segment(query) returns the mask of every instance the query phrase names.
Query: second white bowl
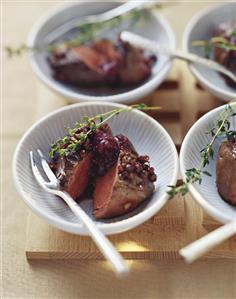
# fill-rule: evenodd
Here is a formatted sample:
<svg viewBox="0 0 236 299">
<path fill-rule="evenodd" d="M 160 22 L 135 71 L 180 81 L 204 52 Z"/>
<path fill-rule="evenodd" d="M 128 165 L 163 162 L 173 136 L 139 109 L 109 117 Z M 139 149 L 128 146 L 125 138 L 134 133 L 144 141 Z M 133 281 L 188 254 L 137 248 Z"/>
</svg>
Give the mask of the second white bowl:
<svg viewBox="0 0 236 299">
<path fill-rule="evenodd" d="M 192 46 L 192 42 L 196 40 L 206 40 L 210 39 L 218 28 L 221 23 L 229 22 L 235 20 L 236 12 L 236 2 L 229 2 L 222 5 L 212 6 L 209 8 L 202 11 L 193 18 L 188 24 L 184 33 L 183 40 L 183 47 L 184 51 L 193 53 L 202 56 L 204 52 L 200 47 L 196 47 Z M 208 68 L 196 64 L 190 63 L 190 69 L 201 85 L 208 90 L 217 97 L 225 101 L 228 101 L 235 97 L 236 97 L 236 89 L 231 87 L 227 85 L 223 77 L 218 73 Z"/>
<path fill-rule="evenodd" d="M 210 161 L 210 163 L 205 169 L 212 175 L 211 177 L 204 175 L 201 184 L 196 183 L 192 186 L 199 194 L 192 193 L 192 194 L 197 202 L 206 212 L 220 222 L 225 223 L 236 219 L 236 207 L 229 204 L 222 199 L 217 190 L 216 183 L 216 158 L 222 139 L 217 139 L 213 147 L 214 153 L 214 159 Z M 186 180 L 186 176 L 185 173 L 187 169 L 198 168 L 200 164 L 201 156 L 200 151 L 210 142 L 212 138 L 207 132 L 214 127 L 215 123 L 219 118 L 226 105 L 224 105 L 209 112 L 202 117 L 191 127 L 184 140 L 181 148 L 180 157 L 180 168 L 182 177 Z M 233 131 L 236 130 L 236 117 L 232 117 L 230 120 Z"/>
<path fill-rule="evenodd" d="M 128 103 L 133 102 L 145 96 L 150 93 L 161 84 L 166 77 L 172 65 L 172 59 L 164 55 L 159 55 L 157 61 L 152 69 L 152 74 L 150 78 L 139 86 L 131 88 L 127 91 L 121 91 L 114 88 L 105 91 L 93 89 L 87 89 L 79 87 L 75 88 L 56 81 L 51 75 L 51 71 L 46 59 L 47 53 L 43 52 L 33 52 L 29 55 L 33 70 L 39 79 L 50 88 L 59 94 L 69 99 L 74 102 L 89 101 L 107 101 L 123 103 Z M 48 33 L 49 33 L 59 26 L 69 21 L 74 18 L 80 19 L 78 18 L 88 15 L 98 14 L 116 7 L 121 4 L 118 2 L 88 2 L 75 3 L 61 6 L 53 10 L 39 20 L 33 27 L 28 38 L 28 46 L 31 47 L 39 46 L 45 44 L 45 39 Z M 132 31 L 154 40 L 172 49 L 175 49 L 175 37 L 172 30 L 166 20 L 159 14 L 153 13 L 150 18 Z M 115 35 L 111 31 L 110 36 Z M 116 27 L 116 34 L 118 35 L 117 31 Z"/>
</svg>

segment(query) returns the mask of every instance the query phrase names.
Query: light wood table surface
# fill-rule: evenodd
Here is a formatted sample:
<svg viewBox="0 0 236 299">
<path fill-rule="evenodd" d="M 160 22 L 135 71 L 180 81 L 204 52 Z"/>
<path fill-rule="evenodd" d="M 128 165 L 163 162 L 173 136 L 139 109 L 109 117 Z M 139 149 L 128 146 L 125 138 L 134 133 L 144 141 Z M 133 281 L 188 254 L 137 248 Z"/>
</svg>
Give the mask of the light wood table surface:
<svg viewBox="0 0 236 299">
<path fill-rule="evenodd" d="M 211 259 L 198 261 L 192 265 L 186 265 L 181 261 L 129 261 L 132 269 L 131 275 L 123 280 L 118 280 L 102 261 L 36 261 L 28 263 L 25 257 L 26 224 L 28 209 L 20 199 L 13 185 L 11 169 L 12 156 L 16 145 L 22 135 L 33 123 L 38 113 L 35 106 L 39 83 L 31 71 L 27 57 L 8 60 L 3 56 L 3 129 L 1 133 L 3 156 L 1 163 L 2 175 L 1 179 L 2 201 L 1 209 L 2 215 L 2 298 L 190 298 L 236 298 L 236 268 L 235 261 L 223 259 Z M 9 44 L 17 45 L 26 39 L 27 33 L 35 20 L 59 1 L 3 1 L 3 14 L 2 18 L 3 30 L 3 45 Z M 178 43 L 180 46 L 182 33 L 189 19 L 202 8 L 211 5 L 212 2 L 187 2 L 181 5 L 171 6 L 163 10 L 163 14 L 168 18 L 176 34 Z"/>
</svg>

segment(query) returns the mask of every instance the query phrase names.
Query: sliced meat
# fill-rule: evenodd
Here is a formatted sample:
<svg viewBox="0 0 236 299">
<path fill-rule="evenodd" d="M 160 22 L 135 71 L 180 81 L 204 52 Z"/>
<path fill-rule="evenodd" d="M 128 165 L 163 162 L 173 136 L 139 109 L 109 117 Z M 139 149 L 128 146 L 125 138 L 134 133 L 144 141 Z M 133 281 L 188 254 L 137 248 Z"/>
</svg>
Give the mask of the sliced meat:
<svg viewBox="0 0 236 299">
<path fill-rule="evenodd" d="M 100 52 L 95 51 L 91 48 L 83 46 L 79 46 L 81 47 L 73 48 L 70 51 L 75 54 L 81 62 L 82 62 L 90 69 L 95 72 L 103 74 L 102 73 L 102 66 L 106 61 L 105 56 L 99 53 Z"/>
<path fill-rule="evenodd" d="M 154 185 L 153 183 L 156 179 L 153 169 L 148 166 L 149 163 L 147 158 L 143 160 L 143 156 L 138 156 L 131 143 L 124 136 L 125 144 L 121 148 L 120 154 L 117 163 L 108 170 L 104 176 L 100 176 L 96 179 L 94 192 L 93 195 L 93 202 L 94 216 L 97 218 L 108 218 L 121 215 L 131 211 L 152 194 L 154 190 Z M 121 141 L 121 134 L 118 139 Z"/>
<path fill-rule="evenodd" d="M 124 180 L 120 180 L 118 174 L 118 163 L 112 167 L 104 176 L 100 177 L 96 180 L 95 190 L 93 196 L 93 203 L 94 215 L 97 219 L 100 218 L 110 218 L 116 216 L 122 215 L 133 210 L 142 202 L 152 194 L 154 190 L 154 184 L 148 180 L 144 181 L 138 185 L 135 185 Z"/>
<path fill-rule="evenodd" d="M 103 55 L 107 58 L 107 60 L 117 65 L 122 61 L 122 56 L 117 49 L 116 45 L 111 42 L 111 41 L 103 39 L 104 40 L 100 40 L 96 41 L 95 42 L 92 46 L 93 49 L 99 53 Z"/>
<path fill-rule="evenodd" d="M 83 159 L 78 161 L 69 160 L 65 157 L 61 157 L 59 158 L 57 163 L 54 167 L 55 173 L 59 180 L 60 180 L 61 186 L 73 199 L 77 199 L 78 198 L 83 194 L 87 187 L 89 182 L 89 173 L 91 166 L 91 154 L 84 154 L 86 155 L 82 158 Z"/>
<path fill-rule="evenodd" d="M 103 70 L 103 66 L 107 63 L 106 59 L 103 55 L 91 48 L 83 46 L 80 47 L 69 49 L 61 53 L 54 52 L 49 56 L 48 60 L 51 68 L 53 72 L 53 77 L 57 80 L 66 83 L 74 85 L 86 85 L 90 84 L 92 85 L 99 84 L 104 82 L 104 80 L 108 80 L 107 75 Z M 110 77 L 109 80 L 113 80 Z"/>
<path fill-rule="evenodd" d="M 119 76 L 119 80 L 124 84 L 133 85 L 131 84 L 136 84 L 145 80 L 151 75 L 151 67 L 149 61 L 144 56 L 142 51 L 128 44 L 124 45 L 126 49 L 123 61 L 122 66 L 120 69 Z"/>
<path fill-rule="evenodd" d="M 86 192 L 93 191 L 93 200 L 94 214 L 96 218 L 108 218 L 121 215 L 132 210 L 152 194 L 154 190 L 154 182 L 156 178 L 154 170 L 150 165 L 148 156 L 139 156 L 131 142 L 123 135 L 112 136 L 112 131 L 108 125 L 103 125 L 78 147 L 75 147 L 76 143 L 70 143 L 76 141 L 76 136 L 82 132 L 86 132 L 86 127 L 79 128 L 69 135 L 65 137 L 65 144 L 60 140 L 53 146 L 59 146 L 59 149 L 53 155 L 51 167 L 57 177 L 60 181 L 61 188 L 70 194 L 72 198 L 77 199 Z M 64 157 L 59 155 L 61 149 L 64 149 Z"/>
<path fill-rule="evenodd" d="M 221 144 L 218 154 L 216 169 L 216 181 L 218 190 L 223 199 L 229 203 L 236 206 L 236 141 L 226 141 Z"/>
<path fill-rule="evenodd" d="M 62 82 L 79 86 L 83 86 L 88 85 L 97 87 L 97 84 L 104 85 L 112 85 L 116 84 L 125 85 L 130 85 L 137 84 L 146 79 L 151 73 L 151 68 L 154 61 L 153 56 L 145 57 L 143 52 L 126 43 L 119 41 L 116 43 L 102 39 L 88 45 L 83 45 L 71 48 L 67 47 L 59 48 L 50 53 L 48 60 L 55 79 Z"/>
<path fill-rule="evenodd" d="M 76 199 L 83 195 L 90 183 L 90 180 L 93 180 L 91 172 L 93 169 L 93 163 L 94 153 L 93 148 L 96 148 L 97 145 L 100 145 L 102 151 L 104 148 L 107 150 L 102 142 L 107 139 L 112 138 L 112 132 L 110 127 L 106 123 L 99 128 L 96 131 L 89 139 L 76 150 L 69 151 L 66 156 L 57 156 L 52 160 L 51 167 L 56 176 L 60 180 L 60 184 L 63 190 L 64 190 L 70 194 L 72 198 Z M 114 160 L 114 155 L 109 159 L 103 159 L 102 156 L 98 158 L 102 160 L 102 164 L 107 163 L 108 168 L 116 162 L 119 154 L 119 147 L 118 152 L 115 161 L 112 161 L 112 157 Z M 83 133 L 86 127 L 78 129 L 75 134 Z M 65 146 L 69 146 L 69 142 L 68 144 Z M 103 153 L 101 151 L 100 155 Z"/>
</svg>

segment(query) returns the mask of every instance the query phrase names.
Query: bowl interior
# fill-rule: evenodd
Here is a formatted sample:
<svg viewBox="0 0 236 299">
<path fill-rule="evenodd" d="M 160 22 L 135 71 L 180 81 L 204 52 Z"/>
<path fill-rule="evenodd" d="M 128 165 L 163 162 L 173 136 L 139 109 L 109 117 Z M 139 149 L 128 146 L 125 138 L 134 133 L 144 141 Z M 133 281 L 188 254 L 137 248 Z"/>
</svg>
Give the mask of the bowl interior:
<svg viewBox="0 0 236 299">
<path fill-rule="evenodd" d="M 29 40 L 30 45 L 32 46 L 45 44 L 45 40 L 48 34 L 49 33 L 59 26 L 75 18 L 76 19 L 83 16 L 101 13 L 115 7 L 120 3 L 108 2 L 88 2 L 86 3 L 72 4 L 61 9 L 42 20 L 33 29 L 30 35 Z M 105 87 L 88 88 L 68 86 L 53 79 L 50 68 L 47 62 L 47 52 L 35 52 L 30 55 L 38 74 L 42 80 L 53 88 L 74 97 L 79 94 L 82 94 L 86 96 L 96 96 L 97 98 L 105 96 L 112 96 L 130 91 L 139 87 L 139 86 L 126 88 L 122 87 L 111 88 Z M 161 44 L 164 44 L 168 47 L 173 48 L 175 41 L 171 30 L 161 16 L 151 14 L 151 16 L 148 20 L 142 21 L 130 30 L 146 37 L 157 41 Z M 171 63 L 169 58 L 167 56 L 159 55 L 157 61 L 153 67 L 152 75 L 146 82 L 146 84 L 151 81 L 157 76 L 162 76 L 164 70 L 169 69 Z M 112 30 L 107 30 L 102 36 L 108 37 L 112 39 L 116 38 L 123 29 L 125 29 L 125 22 L 123 26 L 118 26 Z"/>
<path fill-rule="evenodd" d="M 218 28 L 220 24 L 226 22 L 235 21 L 236 11 L 236 3 L 231 2 L 223 5 L 214 7 L 207 11 L 205 11 L 198 16 L 195 17 L 188 27 L 185 36 L 185 46 L 187 51 L 191 52 L 200 56 L 204 57 L 205 53 L 202 47 L 197 47 L 192 45 L 192 42 L 196 40 L 206 40 L 210 39 Z M 214 71 L 204 67 L 197 64 L 192 64 L 191 66 L 194 73 L 200 80 L 204 85 L 209 87 L 219 93 L 225 95 L 227 100 L 228 95 L 232 97 L 236 95 L 236 88 L 227 85 L 223 77 L 218 73 Z"/>
<path fill-rule="evenodd" d="M 25 135 L 17 148 L 13 166 L 16 182 L 18 189 L 28 205 L 36 212 L 53 224 L 58 227 L 71 232 L 80 233 L 84 232 L 83 227 L 79 224 L 77 219 L 63 201 L 52 195 L 48 194 L 41 189 L 33 177 L 29 162 L 29 151 L 40 148 L 46 156 L 52 143 L 59 138 L 64 136 L 66 132 L 64 127 L 71 126 L 77 121 L 81 121 L 83 116 L 93 116 L 108 111 L 117 106 L 117 104 L 104 104 L 80 104 L 74 105 L 58 110 L 34 125 Z M 156 213 L 159 208 L 164 204 L 167 198 L 166 190 L 167 185 L 174 184 L 176 180 L 178 165 L 177 155 L 174 144 L 164 129 L 155 121 L 142 112 L 134 111 L 127 113 L 123 113 L 109 121 L 114 134 L 122 133 L 128 137 L 140 154 L 149 154 L 151 163 L 158 173 L 158 179 L 156 183 L 156 190 L 150 199 L 146 201 L 134 211 L 121 217 L 96 221 L 105 230 L 111 225 L 116 223 L 116 229 L 111 232 L 115 233 L 121 230 L 118 223 L 122 224 L 123 230 L 126 230 L 146 220 Z M 91 199 L 87 199 L 81 202 L 81 205 L 86 212 L 92 216 L 92 203 Z M 36 159 L 36 163 L 40 162 Z"/>
<path fill-rule="evenodd" d="M 199 120 L 190 130 L 186 136 L 183 145 L 181 149 L 180 158 L 180 163 L 181 173 L 184 178 L 186 170 L 194 167 L 198 168 L 200 161 L 200 152 L 212 139 L 210 135 L 205 133 L 213 127 L 216 121 L 220 116 L 225 106 L 223 106 L 208 113 Z M 203 197 L 206 204 L 202 205 L 204 209 L 218 220 L 222 222 L 226 222 L 236 219 L 236 207 L 229 204 L 222 199 L 217 190 L 216 183 L 216 159 L 219 148 L 221 143 L 224 139 L 217 139 L 215 143 L 213 148 L 214 152 L 214 159 L 210 161 L 210 164 L 205 168 L 212 176 L 210 177 L 205 175 L 201 184 L 195 183 L 194 186 L 197 190 Z M 232 116 L 230 120 L 231 124 L 231 127 L 234 131 L 236 128 L 236 118 Z"/>
</svg>

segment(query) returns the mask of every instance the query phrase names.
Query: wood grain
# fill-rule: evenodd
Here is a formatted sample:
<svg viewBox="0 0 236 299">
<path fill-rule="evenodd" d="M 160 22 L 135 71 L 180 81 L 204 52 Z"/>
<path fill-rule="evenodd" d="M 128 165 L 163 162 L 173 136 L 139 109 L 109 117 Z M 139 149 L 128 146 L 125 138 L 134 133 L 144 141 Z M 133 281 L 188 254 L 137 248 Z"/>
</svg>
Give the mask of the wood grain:
<svg viewBox="0 0 236 299">
<path fill-rule="evenodd" d="M 129 259 L 146 259 L 171 257 L 176 259 L 177 253 L 184 241 L 184 203 L 181 197 L 175 201 L 171 201 L 162 209 L 160 213 L 142 225 L 128 232 L 108 237 L 112 242 L 124 256 Z M 88 237 L 79 236 L 63 232 L 48 225 L 42 220 L 30 213 L 29 218 L 29 222 L 27 236 L 26 255 L 28 259 L 39 259 L 43 258 L 62 259 L 78 258 L 85 259 L 102 259 L 101 255 L 91 239 Z M 39 233 L 36 232 L 36 226 Z"/>
</svg>

